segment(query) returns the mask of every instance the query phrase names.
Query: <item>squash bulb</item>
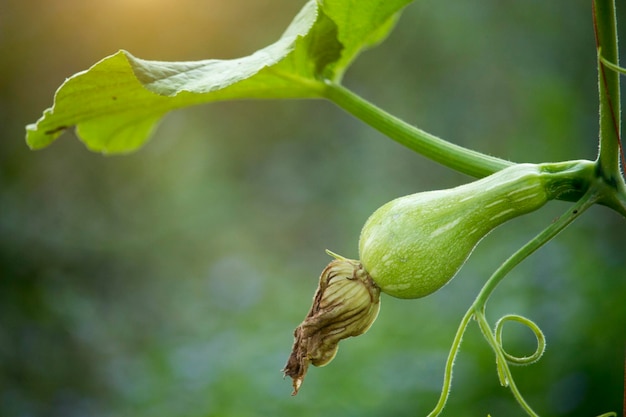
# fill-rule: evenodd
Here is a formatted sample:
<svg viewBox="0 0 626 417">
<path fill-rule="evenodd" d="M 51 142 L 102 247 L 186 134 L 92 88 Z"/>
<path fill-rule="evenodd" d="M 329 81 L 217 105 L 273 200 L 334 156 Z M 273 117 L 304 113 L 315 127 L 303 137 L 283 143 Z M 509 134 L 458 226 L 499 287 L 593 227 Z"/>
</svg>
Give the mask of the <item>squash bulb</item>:
<svg viewBox="0 0 626 417">
<path fill-rule="evenodd" d="M 433 293 L 451 280 L 467 259 L 479 241 L 495 228 L 508 220 L 535 210 L 544 205 L 549 199 L 547 179 L 536 164 L 519 164 L 507 168 L 482 179 L 450 189 L 417 193 L 392 200 L 375 211 L 366 222 L 362 230 L 359 243 L 359 253 L 362 264 L 381 291 L 398 298 L 419 298 Z"/>
</svg>

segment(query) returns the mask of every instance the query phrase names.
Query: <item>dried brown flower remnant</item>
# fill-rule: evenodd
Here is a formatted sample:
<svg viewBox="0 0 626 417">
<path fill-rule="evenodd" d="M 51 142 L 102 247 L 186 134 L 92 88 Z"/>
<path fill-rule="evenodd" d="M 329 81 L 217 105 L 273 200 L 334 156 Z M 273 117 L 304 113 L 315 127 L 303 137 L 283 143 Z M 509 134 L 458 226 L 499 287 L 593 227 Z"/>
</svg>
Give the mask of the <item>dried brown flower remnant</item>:
<svg viewBox="0 0 626 417">
<path fill-rule="evenodd" d="M 336 355 L 339 340 L 365 333 L 376 318 L 379 310 L 380 291 L 360 262 L 339 257 L 333 254 L 336 258 L 322 272 L 317 290 L 313 299 L 312 307 L 302 323 L 294 331 L 295 340 L 291 354 L 283 371 L 285 375 L 293 379 L 293 395 L 297 394 L 310 364 L 321 366 L 328 364 Z"/>
</svg>

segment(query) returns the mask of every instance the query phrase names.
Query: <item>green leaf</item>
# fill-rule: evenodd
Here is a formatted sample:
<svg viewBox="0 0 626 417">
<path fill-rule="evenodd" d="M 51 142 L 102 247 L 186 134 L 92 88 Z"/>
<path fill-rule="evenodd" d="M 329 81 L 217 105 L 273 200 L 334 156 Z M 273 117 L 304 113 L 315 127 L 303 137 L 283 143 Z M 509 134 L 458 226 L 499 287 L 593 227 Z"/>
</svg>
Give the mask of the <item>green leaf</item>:
<svg viewBox="0 0 626 417">
<path fill-rule="evenodd" d="M 358 55 L 363 50 L 374 46 L 382 42 L 393 28 L 399 17 L 402 9 L 414 0 L 372 0 L 364 2 L 363 0 L 321 0 L 324 12 L 334 21 L 338 28 L 338 40 L 344 47 L 339 60 L 331 65 L 334 73 L 334 79 L 340 79 L 343 73 Z M 366 8 L 362 3 L 367 3 Z"/>
<path fill-rule="evenodd" d="M 142 60 L 125 51 L 121 51 L 102 60 L 87 70 L 71 77 L 57 90 L 53 107 L 47 109 L 37 122 L 26 127 L 26 142 L 33 150 L 48 146 L 66 129 L 76 125 L 76 133 L 90 150 L 105 153 L 127 153 L 136 150 L 146 142 L 165 113 L 171 110 L 197 104 L 225 100 L 258 98 L 273 99 L 322 97 L 326 79 L 338 80 L 359 51 L 380 41 L 391 29 L 399 11 L 409 0 L 363 0 L 359 1 L 331 0 L 320 1 L 310 0 L 298 14 L 278 41 L 246 57 L 230 60 L 206 60 L 190 62 L 167 62 Z"/>
</svg>

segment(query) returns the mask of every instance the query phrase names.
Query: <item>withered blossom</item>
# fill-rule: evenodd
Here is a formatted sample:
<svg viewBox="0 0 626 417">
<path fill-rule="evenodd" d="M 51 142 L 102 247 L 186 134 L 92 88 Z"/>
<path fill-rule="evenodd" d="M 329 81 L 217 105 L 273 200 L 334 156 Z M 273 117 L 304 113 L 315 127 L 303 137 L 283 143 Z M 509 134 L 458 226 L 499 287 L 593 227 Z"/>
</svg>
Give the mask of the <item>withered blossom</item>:
<svg viewBox="0 0 626 417">
<path fill-rule="evenodd" d="M 343 258 L 331 253 L 336 259 L 328 264 L 321 274 L 318 287 L 313 299 L 312 307 L 302 323 L 297 327 L 294 333 L 295 339 L 291 354 L 283 371 L 285 375 L 292 378 L 294 390 L 292 396 L 297 394 L 310 364 L 317 366 L 325 366 L 335 357 L 340 340 L 365 333 L 377 317 L 380 305 L 380 291 L 360 262 Z"/>
</svg>

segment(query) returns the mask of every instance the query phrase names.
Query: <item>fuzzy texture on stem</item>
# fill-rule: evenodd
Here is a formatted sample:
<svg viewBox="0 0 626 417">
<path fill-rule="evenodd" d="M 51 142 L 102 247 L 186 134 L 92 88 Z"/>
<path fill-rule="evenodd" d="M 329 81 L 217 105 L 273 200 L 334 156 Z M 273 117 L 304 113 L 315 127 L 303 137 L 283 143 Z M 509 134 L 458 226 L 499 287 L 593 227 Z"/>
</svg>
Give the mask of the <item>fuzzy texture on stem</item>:
<svg viewBox="0 0 626 417">
<path fill-rule="evenodd" d="M 600 120 L 599 145 L 599 152 L 597 160 L 598 168 L 598 175 L 611 185 L 623 182 L 620 169 L 620 156 L 621 146 L 620 131 L 621 127 L 620 120 L 620 82 L 618 72 L 607 70 L 602 62 L 598 59 L 599 116 Z M 593 19 L 597 50 L 600 50 L 604 58 L 615 65 L 619 65 L 618 57 L 616 17 L 614 0 L 594 0 L 593 5 Z"/>
</svg>

